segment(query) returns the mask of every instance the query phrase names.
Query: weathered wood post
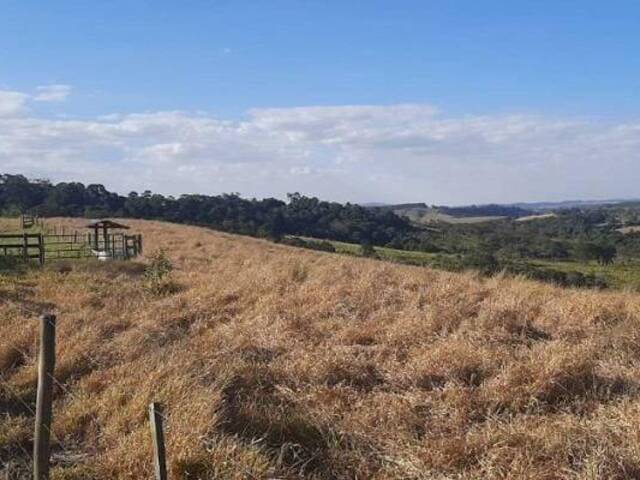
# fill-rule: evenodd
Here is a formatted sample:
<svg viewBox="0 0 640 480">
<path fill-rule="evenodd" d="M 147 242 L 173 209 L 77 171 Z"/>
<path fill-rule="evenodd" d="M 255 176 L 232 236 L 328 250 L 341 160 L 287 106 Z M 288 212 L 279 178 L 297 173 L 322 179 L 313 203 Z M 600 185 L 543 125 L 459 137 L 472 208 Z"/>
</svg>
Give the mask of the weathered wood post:
<svg viewBox="0 0 640 480">
<path fill-rule="evenodd" d="M 149 406 L 149 416 L 153 445 L 155 480 L 167 480 L 166 456 L 163 427 L 163 411 L 162 406 L 158 403 L 153 402 Z"/>
<path fill-rule="evenodd" d="M 53 384 L 53 377 L 55 365 L 55 338 L 56 316 L 48 314 L 41 317 L 40 347 L 38 374 L 38 387 L 37 392 L 33 466 L 34 480 L 49 480 L 50 439 L 50 431 L 52 416 Z"/>
<path fill-rule="evenodd" d="M 44 265 L 45 261 L 45 253 L 44 236 L 41 232 L 38 236 L 39 259 L 39 261 L 40 265 Z"/>
<path fill-rule="evenodd" d="M 106 223 L 104 223 L 102 228 L 104 241 L 104 250 L 105 252 L 109 252 L 109 243 L 108 232 L 108 228 Z"/>
<path fill-rule="evenodd" d="M 26 233 L 24 233 L 23 236 L 23 257 L 26 263 L 27 260 L 28 262 L 28 237 Z"/>
</svg>

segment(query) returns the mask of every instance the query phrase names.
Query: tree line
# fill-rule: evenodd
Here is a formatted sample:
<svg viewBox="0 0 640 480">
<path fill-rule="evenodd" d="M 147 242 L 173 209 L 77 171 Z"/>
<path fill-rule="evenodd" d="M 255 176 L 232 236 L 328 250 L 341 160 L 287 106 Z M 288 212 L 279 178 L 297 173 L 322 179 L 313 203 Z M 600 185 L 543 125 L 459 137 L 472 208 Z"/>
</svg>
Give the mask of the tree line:
<svg viewBox="0 0 640 480">
<path fill-rule="evenodd" d="M 365 208 L 356 204 L 329 202 L 295 193 L 288 195 L 286 202 L 275 198 L 258 199 L 245 199 L 236 194 L 167 196 L 147 191 L 141 193 L 131 192 L 125 196 L 107 190 L 102 184 L 85 185 L 78 182 L 63 182 L 54 184 L 46 180 L 33 180 L 21 175 L 1 174 L 0 179 L 0 214 L 7 216 L 16 216 L 22 213 L 30 213 L 43 216 L 64 216 L 93 218 L 106 217 L 125 217 L 161 220 L 199 225 L 229 232 L 269 238 L 278 240 L 287 235 L 297 235 L 364 244 L 383 245 L 417 235 L 418 230 L 405 219 L 391 212 Z"/>
</svg>

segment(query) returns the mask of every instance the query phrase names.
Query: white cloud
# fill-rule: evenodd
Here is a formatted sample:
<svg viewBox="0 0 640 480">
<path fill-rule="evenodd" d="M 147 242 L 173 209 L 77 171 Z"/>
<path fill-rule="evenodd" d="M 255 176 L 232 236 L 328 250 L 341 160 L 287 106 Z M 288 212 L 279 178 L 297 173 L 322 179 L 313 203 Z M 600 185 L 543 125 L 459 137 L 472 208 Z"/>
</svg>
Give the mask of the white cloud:
<svg viewBox="0 0 640 480">
<path fill-rule="evenodd" d="M 52 84 L 54 85 L 38 86 L 36 90 L 36 94 L 32 96 L 34 100 L 40 102 L 60 102 L 65 100 L 70 94 L 72 89 L 71 86 L 62 84 Z"/>
<path fill-rule="evenodd" d="M 29 96 L 23 93 L 14 91 L 0 90 L 0 117 L 8 117 L 23 114 L 26 110 L 26 106 Z"/>
<path fill-rule="evenodd" d="M 71 92 L 71 87 L 67 85 L 50 85 L 46 86 L 40 86 L 36 88 L 36 93 L 30 94 L 22 92 L 7 90 L 0 90 L 0 117 L 11 117 L 20 116 L 29 112 L 29 102 L 60 102 L 66 99 Z"/>
<path fill-rule="evenodd" d="M 348 106 L 251 110 L 245 120 L 231 121 L 200 114 L 177 112 L 109 115 L 90 120 L 45 119 L 23 114 L 27 99 L 4 100 L 0 92 L 0 111 L 10 112 L 0 119 L 0 171 L 19 172 L 56 181 L 75 179 L 86 182 L 99 182 L 119 191 L 151 189 L 172 194 L 189 192 L 212 193 L 238 191 L 248 196 L 283 196 L 286 192 L 299 191 L 331 199 L 361 201 L 424 201 L 436 203 L 462 203 L 590 197 L 637 196 L 640 179 L 640 123 L 610 123 L 573 119 L 556 119 L 529 115 L 445 116 L 430 105 Z"/>
</svg>

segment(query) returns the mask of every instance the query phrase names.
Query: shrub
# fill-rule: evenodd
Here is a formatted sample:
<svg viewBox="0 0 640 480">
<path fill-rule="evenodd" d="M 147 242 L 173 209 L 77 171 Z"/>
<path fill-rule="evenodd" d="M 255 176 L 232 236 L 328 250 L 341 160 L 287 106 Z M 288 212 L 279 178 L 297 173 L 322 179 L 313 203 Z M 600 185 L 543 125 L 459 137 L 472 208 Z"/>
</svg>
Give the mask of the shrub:
<svg viewBox="0 0 640 480">
<path fill-rule="evenodd" d="M 330 252 L 336 252 L 334 245 L 327 241 L 322 241 L 320 242 L 314 242 L 313 248 L 318 250 Z"/>
<path fill-rule="evenodd" d="M 374 247 L 369 243 L 365 243 L 363 242 L 360 246 L 360 255 L 365 257 L 376 258 L 378 257 L 377 253 Z"/>
<path fill-rule="evenodd" d="M 150 263 L 146 268 L 144 273 L 145 287 L 148 292 L 156 295 L 160 295 L 174 292 L 176 289 L 176 284 L 171 280 L 170 275 L 173 267 L 164 250 L 160 249 L 153 252 L 150 256 Z"/>
<path fill-rule="evenodd" d="M 479 250 L 463 257 L 464 266 L 478 270 L 485 274 L 489 275 L 497 272 L 500 268 L 498 261 L 492 253 L 481 250 Z"/>
<path fill-rule="evenodd" d="M 310 240 L 306 240 L 296 237 L 287 237 L 281 239 L 280 243 L 287 245 L 296 247 L 329 252 L 335 253 L 337 251 L 331 242 L 325 240 L 321 241 Z"/>
</svg>

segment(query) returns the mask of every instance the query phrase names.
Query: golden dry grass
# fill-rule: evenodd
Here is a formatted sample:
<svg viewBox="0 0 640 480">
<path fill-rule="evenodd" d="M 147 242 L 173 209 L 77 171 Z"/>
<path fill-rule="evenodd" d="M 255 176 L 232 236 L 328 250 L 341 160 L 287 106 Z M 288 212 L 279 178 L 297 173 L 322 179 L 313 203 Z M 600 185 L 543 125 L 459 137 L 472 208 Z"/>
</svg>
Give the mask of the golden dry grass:
<svg viewBox="0 0 640 480">
<path fill-rule="evenodd" d="M 169 465 L 173 479 L 333 478 L 344 479 L 443 479 L 447 478 L 598 479 L 640 478 L 640 370 L 640 295 L 567 290 L 524 280 L 498 277 L 490 279 L 296 249 L 196 228 L 154 222 L 130 221 L 144 235 L 147 253 L 164 246 L 172 259 L 177 292 L 163 296 L 150 295 L 135 264 L 70 264 L 72 269 L 50 267 L 18 278 L 2 277 L 0 291 L 0 457 L 7 478 L 28 478 L 23 468 L 30 446 L 36 374 L 37 312 L 52 310 L 58 314 L 58 355 L 54 429 L 54 479 L 151 478 L 150 439 L 145 407 L 152 399 L 166 404 Z M 80 221 L 60 220 L 71 226 Z"/>
</svg>

